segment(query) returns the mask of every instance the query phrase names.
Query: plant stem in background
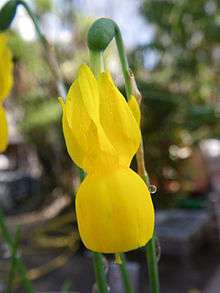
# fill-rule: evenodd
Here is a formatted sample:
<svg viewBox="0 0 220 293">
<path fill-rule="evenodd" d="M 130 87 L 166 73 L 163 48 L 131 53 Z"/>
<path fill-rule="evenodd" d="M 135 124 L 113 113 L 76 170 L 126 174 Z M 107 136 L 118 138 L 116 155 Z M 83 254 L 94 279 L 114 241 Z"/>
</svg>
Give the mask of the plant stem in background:
<svg viewBox="0 0 220 293">
<path fill-rule="evenodd" d="M 146 246 L 146 254 L 148 266 L 148 271 L 150 283 L 151 292 L 154 293 L 158 293 L 160 292 L 159 277 L 157 260 L 156 251 L 156 240 L 155 233 L 152 238 L 148 243 Z"/>
<path fill-rule="evenodd" d="M 28 14 L 34 23 L 35 29 L 41 42 L 44 47 L 46 56 L 46 60 L 48 64 L 56 83 L 57 90 L 60 96 L 64 98 L 66 97 L 66 90 L 65 86 L 59 66 L 53 50 L 51 45 L 47 40 L 41 29 L 37 18 L 28 5 L 25 1 L 20 0 L 19 2 L 18 0 L 18 4 L 22 5 L 26 10 Z"/>
<path fill-rule="evenodd" d="M 146 250 L 147 263 L 148 267 L 148 272 L 151 291 L 153 293 L 158 293 L 160 292 L 159 279 L 158 265 L 157 260 L 156 250 L 156 246 L 155 231 L 152 238 L 149 242 L 148 242 L 145 248 Z M 150 183 L 148 174 L 146 170 L 145 165 L 144 156 L 143 141 L 141 141 L 141 144 L 136 155 L 136 157 L 138 168 L 138 172 L 139 174 L 143 179 L 149 188 L 150 187 Z"/>
<path fill-rule="evenodd" d="M 148 269 L 149 279 L 151 291 L 153 293 L 160 293 L 159 276 L 157 259 L 156 250 L 156 242 L 155 231 L 152 238 L 149 242 L 148 242 L 145 248 L 146 249 L 146 253 Z M 149 176 L 146 169 L 145 164 L 144 153 L 143 140 L 141 137 L 141 143 L 136 155 L 137 166 L 138 168 L 138 173 L 142 178 L 144 180 L 150 191 L 150 181 Z M 132 94 L 136 97 L 139 104 L 141 107 L 141 102 L 142 98 L 136 84 L 134 77 L 132 73 L 130 73 L 130 79 L 132 87 Z"/>
<path fill-rule="evenodd" d="M 95 252 L 93 252 L 93 262 L 95 273 L 97 288 L 99 292 L 100 293 L 106 293 L 108 292 L 108 288 L 106 280 L 105 272 L 104 267 L 104 263 L 102 254 Z"/>
<path fill-rule="evenodd" d="M 24 264 L 19 256 L 18 256 L 15 258 L 16 262 L 16 267 L 20 275 L 22 282 L 23 285 L 25 289 L 25 292 L 30 293 L 34 292 L 30 281 L 27 276 L 27 272 Z M 6 243 L 7 244 L 10 251 L 11 255 L 13 255 L 14 246 L 16 246 L 13 241 L 12 237 L 9 232 L 5 223 L 5 219 L 3 214 L 1 210 L 0 211 L 0 230 L 3 238 Z"/>
<path fill-rule="evenodd" d="M 129 73 L 129 67 L 126 54 L 124 45 L 120 30 L 117 24 L 115 24 L 115 38 L 119 56 L 122 68 L 123 75 L 125 83 L 125 87 L 127 99 L 128 100 L 131 94 L 132 90 Z"/>
</svg>

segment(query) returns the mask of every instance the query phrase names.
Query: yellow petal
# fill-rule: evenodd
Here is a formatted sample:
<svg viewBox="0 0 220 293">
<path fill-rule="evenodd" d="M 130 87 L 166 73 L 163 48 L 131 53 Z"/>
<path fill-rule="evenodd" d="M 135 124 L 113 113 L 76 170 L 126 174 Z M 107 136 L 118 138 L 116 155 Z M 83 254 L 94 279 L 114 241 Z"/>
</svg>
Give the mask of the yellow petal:
<svg viewBox="0 0 220 293">
<path fill-rule="evenodd" d="M 99 95 L 97 86 L 97 82 L 90 70 L 85 64 L 80 69 L 79 77 L 72 85 L 67 96 L 67 101 L 63 108 L 65 108 L 65 122 L 67 125 L 63 127 L 67 145 L 72 159 L 82 168 L 87 172 L 94 171 L 99 172 L 105 168 L 111 168 L 114 166 L 118 165 L 118 159 L 116 152 L 106 136 L 100 123 L 99 114 Z M 78 145 L 80 151 L 77 151 L 77 157 L 74 153 L 74 144 Z M 79 160 L 79 153 L 81 154 Z"/>
<path fill-rule="evenodd" d="M 0 102 L 2 103 L 9 93 L 12 87 L 13 81 L 13 68 L 12 55 L 10 50 L 7 46 L 7 38 L 5 34 L 0 34 Z"/>
<path fill-rule="evenodd" d="M 82 240 L 87 248 L 91 250 L 106 253 L 115 253 L 129 251 L 145 245 L 152 237 L 154 226 L 154 210 L 150 195 L 144 182 L 135 172 L 128 168 L 124 169 L 118 169 L 113 172 L 107 172 L 102 175 L 88 175 L 82 183 L 76 196 L 76 211 L 79 230 Z"/>
<path fill-rule="evenodd" d="M 8 131 L 6 115 L 4 108 L 0 105 L 0 153 L 5 151 L 7 147 L 8 143 Z"/>
<path fill-rule="evenodd" d="M 120 165 L 125 167 L 129 166 L 132 158 L 136 152 L 139 146 L 140 142 L 140 131 L 137 123 L 134 118 L 130 109 L 126 101 L 120 92 L 114 84 L 109 73 L 101 73 L 99 80 L 100 102 L 100 117 L 102 126 L 108 138 L 113 146 L 116 150 L 118 154 L 120 161 Z"/>
<path fill-rule="evenodd" d="M 62 123 L 64 136 L 67 149 L 68 152 L 71 158 L 79 167 L 83 168 L 83 163 L 84 155 L 83 151 L 79 145 L 78 145 L 77 141 L 73 135 L 68 123 L 66 115 L 66 111 L 64 102 L 63 102 L 62 98 L 59 98 L 59 101 L 62 107 L 63 112 Z"/>
<path fill-rule="evenodd" d="M 78 80 L 81 94 L 81 98 L 87 112 L 89 116 L 94 122 L 99 123 L 99 95 L 97 82 L 92 72 L 88 66 L 84 64 L 80 67 Z"/>
<path fill-rule="evenodd" d="M 129 107 L 131 110 L 139 126 L 140 126 L 141 114 L 139 105 L 135 96 L 132 95 L 129 100 L 128 103 Z"/>
</svg>

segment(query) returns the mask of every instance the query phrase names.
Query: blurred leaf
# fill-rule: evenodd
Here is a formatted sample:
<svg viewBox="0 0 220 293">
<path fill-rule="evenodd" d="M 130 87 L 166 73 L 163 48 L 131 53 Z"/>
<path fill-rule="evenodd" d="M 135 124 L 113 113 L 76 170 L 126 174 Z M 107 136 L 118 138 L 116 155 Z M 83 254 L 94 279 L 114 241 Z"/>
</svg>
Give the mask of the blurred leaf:
<svg viewBox="0 0 220 293">
<path fill-rule="evenodd" d="M 70 280 L 66 280 L 63 284 L 61 289 L 61 293 L 66 293 L 70 292 L 72 286 L 72 282 Z"/>
<path fill-rule="evenodd" d="M 9 28 L 16 14 L 17 4 L 18 6 L 18 1 L 14 0 L 11 0 L 7 2 L 6 3 L 1 9 L 0 12 L 0 31 L 3 31 Z"/>
<path fill-rule="evenodd" d="M 194 106 L 189 108 L 186 114 L 186 127 L 187 127 L 192 130 L 198 129 L 202 125 L 210 126 L 218 123 L 218 120 L 215 113 L 215 109 L 211 106 Z"/>
</svg>

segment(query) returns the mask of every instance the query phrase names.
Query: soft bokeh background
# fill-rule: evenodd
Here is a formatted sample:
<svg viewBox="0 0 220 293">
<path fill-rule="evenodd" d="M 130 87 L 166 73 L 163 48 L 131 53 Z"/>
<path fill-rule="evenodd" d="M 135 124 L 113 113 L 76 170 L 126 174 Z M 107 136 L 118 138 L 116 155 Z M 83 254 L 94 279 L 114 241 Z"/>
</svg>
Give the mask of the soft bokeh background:
<svg viewBox="0 0 220 293">
<path fill-rule="evenodd" d="M 161 249 L 160 268 L 162 292 L 216 292 L 220 291 L 220 251 L 219 247 L 220 223 L 220 36 L 220 4 L 218 0 L 176 1 L 166 0 L 123 0 L 119 1 L 59 0 L 34 0 L 27 2 L 38 16 L 43 31 L 53 46 L 67 87 L 71 84 L 81 63 L 89 61 L 86 43 L 86 35 L 90 24 L 98 17 L 111 17 L 119 24 L 126 46 L 130 65 L 136 77 L 139 89 L 143 95 L 143 131 L 146 165 L 153 183 L 157 188 L 157 193 L 152 196 L 157 210 L 157 232 Z M 33 25 L 23 8 L 19 7 L 17 15 L 9 32 L 9 43 L 14 55 L 15 68 L 14 72 L 15 80 L 13 90 L 6 104 L 10 129 L 10 145 L 6 153 L 0 155 L 0 206 L 4 211 L 8 227 L 13 233 L 17 224 L 21 226 L 20 252 L 27 267 L 28 273 L 37 292 L 90 292 L 94 281 L 91 256 L 84 248 L 79 239 L 74 214 L 74 193 L 79 183 L 79 172 L 68 157 L 63 139 L 60 120 L 61 116 L 54 79 L 45 60 L 45 53 L 35 33 Z M 136 292 L 149 292 L 144 252 L 141 250 L 128 254 L 128 266 Z M 123 92 L 123 80 L 114 41 L 105 54 L 106 66 L 111 71 L 116 82 Z M 3 239 L 0 243 L 0 292 L 4 290 L 10 265 L 10 255 Z M 110 258 L 109 263 L 109 282 L 112 292 L 122 292 L 118 270 Z M 26 292 L 18 281 L 14 292 Z M 0 6 L 6 1 L 0 1 Z"/>
</svg>

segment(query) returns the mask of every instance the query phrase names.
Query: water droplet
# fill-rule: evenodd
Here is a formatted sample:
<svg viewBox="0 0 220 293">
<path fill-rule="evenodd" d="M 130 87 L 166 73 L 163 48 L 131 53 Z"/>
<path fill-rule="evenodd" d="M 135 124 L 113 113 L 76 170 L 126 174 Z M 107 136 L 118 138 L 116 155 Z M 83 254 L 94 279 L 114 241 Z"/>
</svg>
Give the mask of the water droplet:
<svg viewBox="0 0 220 293">
<path fill-rule="evenodd" d="M 150 185 L 149 187 L 149 191 L 151 194 L 155 194 L 157 191 L 157 187 L 154 185 Z"/>
</svg>

